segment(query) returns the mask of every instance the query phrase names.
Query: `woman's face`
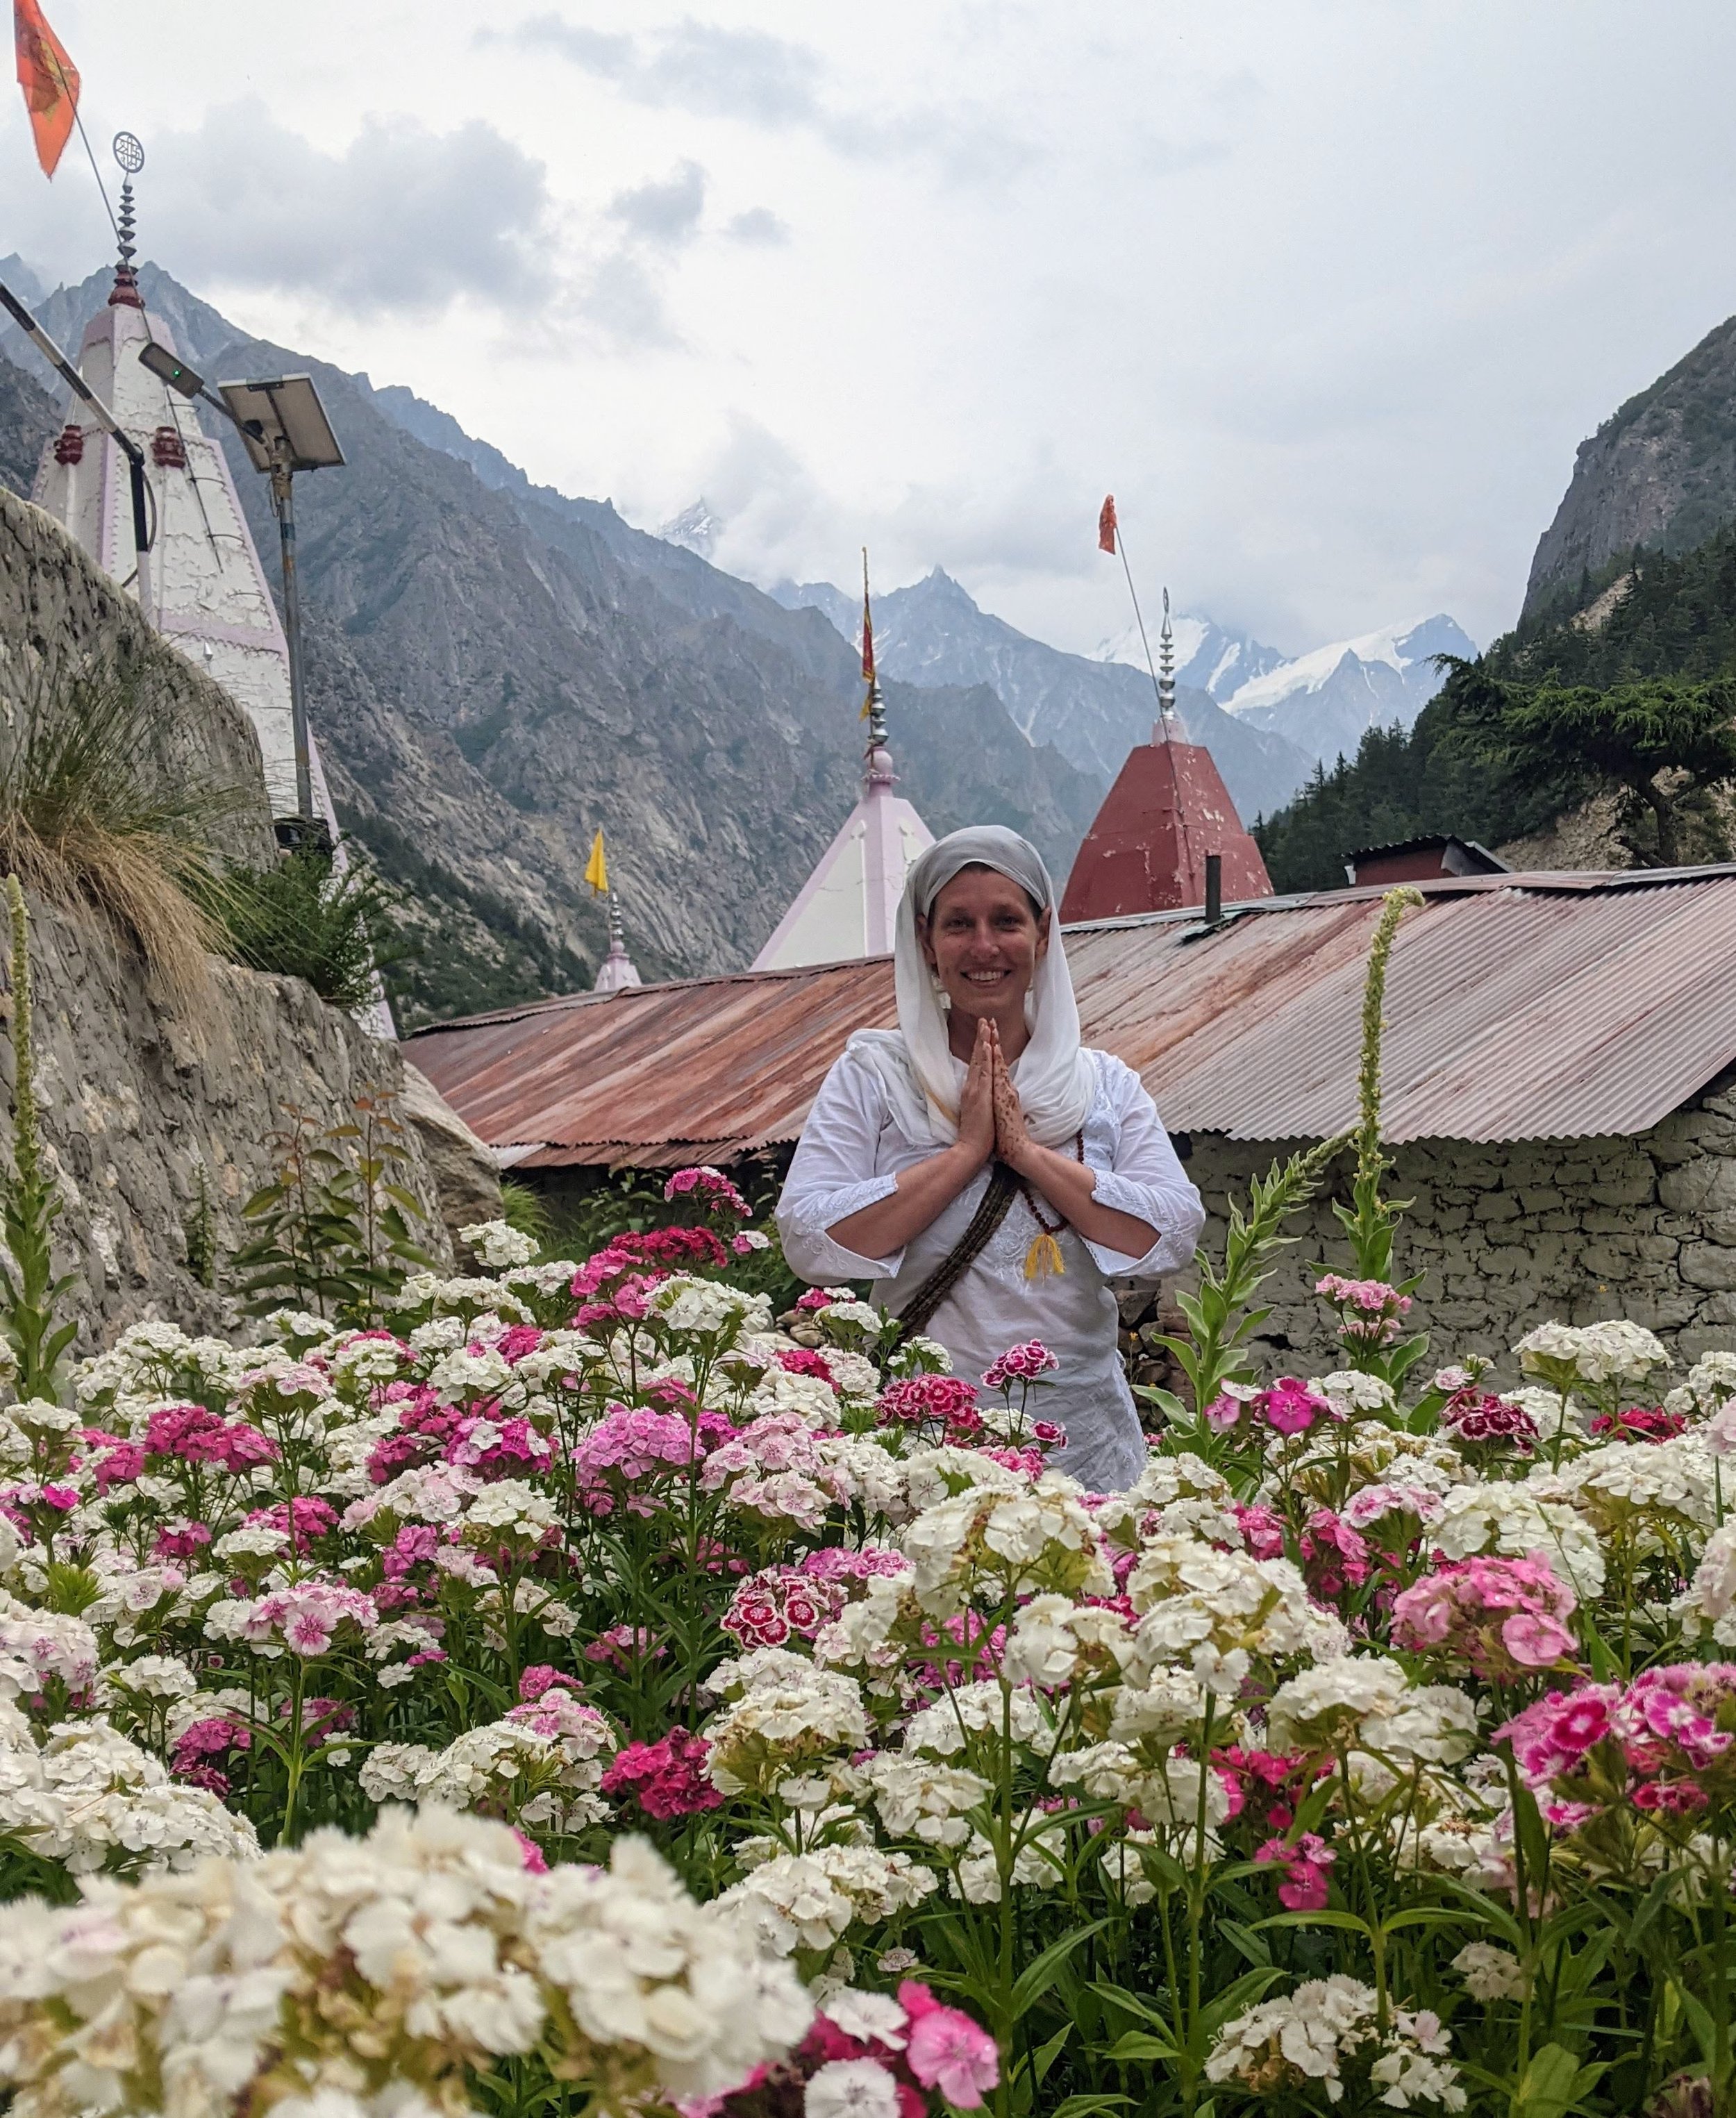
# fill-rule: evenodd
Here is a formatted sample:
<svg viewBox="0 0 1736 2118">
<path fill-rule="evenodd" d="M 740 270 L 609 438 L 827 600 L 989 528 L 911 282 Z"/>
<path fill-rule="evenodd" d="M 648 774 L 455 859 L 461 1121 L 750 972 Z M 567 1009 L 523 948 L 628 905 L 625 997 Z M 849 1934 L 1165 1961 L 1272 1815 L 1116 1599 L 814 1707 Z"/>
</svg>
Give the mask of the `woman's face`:
<svg viewBox="0 0 1736 2118">
<path fill-rule="evenodd" d="M 1030 899 L 1012 879 L 983 866 L 965 867 L 941 889 L 926 921 L 918 920 L 918 935 L 927 961 L 953 1008 L 971 1015 L 1007 1018 L 1021 1006 L 1049 943 L 1050 913 L 1035 913 Z"/>
</svg>

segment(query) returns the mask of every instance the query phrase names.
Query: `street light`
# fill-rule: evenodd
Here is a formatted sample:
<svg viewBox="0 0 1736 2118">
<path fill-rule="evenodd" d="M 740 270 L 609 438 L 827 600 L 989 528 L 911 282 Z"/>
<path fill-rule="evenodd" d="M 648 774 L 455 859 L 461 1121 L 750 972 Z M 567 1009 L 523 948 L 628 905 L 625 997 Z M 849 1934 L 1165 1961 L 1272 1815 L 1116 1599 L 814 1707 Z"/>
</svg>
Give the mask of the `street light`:
<svg viewBox="0 0 1736 2118">
<path fill-rule="evenodd" d="M 271 477 L 273 507 L 279 524 L 286 639 L 289 655 L 298 808 L 302 822 L 311 832 L 315 825 L 311 775 L 311 756 L 304 687 L 292 478 L 296 472 L 343 465 L 345 461 L 311 378 L 304 375 L 266 380 L 219 383 L 215 393 L 201 376 L 160 345 L 150 341 L 141 348 L 139 358 L 149 371 L 181 395 L 212 405 L 238 429 L 252 467 Z"/>
</svg>

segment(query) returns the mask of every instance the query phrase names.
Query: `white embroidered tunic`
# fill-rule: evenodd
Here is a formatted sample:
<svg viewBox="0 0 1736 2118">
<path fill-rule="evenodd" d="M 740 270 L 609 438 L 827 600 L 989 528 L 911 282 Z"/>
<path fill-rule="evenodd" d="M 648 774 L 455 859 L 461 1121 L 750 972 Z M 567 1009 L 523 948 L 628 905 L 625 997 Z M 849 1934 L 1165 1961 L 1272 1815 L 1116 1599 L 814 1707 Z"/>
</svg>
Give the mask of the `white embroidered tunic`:
<svg viewBox="0 0 1736 2118">
<path fill-rule="evenodd" d="M 1191 1260 L 1206 1218 L 1197 1190 L 1184 1173 L 1150 1098 L 1133 1071 L 1112 1054 L 1093 1051 L 1098 1089 L 1082 1127 L 1084 1161 L 1097 1172 L 1094 1196 L 1105 1207 L 1136 1217 L 1160 1231 L 1159 1239 L 1141 1257 L 1128 1257 L 1063 1228 L 1058 1238 L 1066 1271 L 1034 1281 L 1025 1277 L 1025 1255 L 1039 1231 L 1028 1202 L 1018 1196 L 984 1249 L 925 1329 L 951 1354 L 956 1371 L 974 1383 L 994 1357 L 1014 1343 L 1039 1338 L 1061 1363 L 1033 1398 L 1033 1413 L 1066 1427 L 1067 1444 L 1051 1461 L 1093 1491 L 1123 1491 L 1137 1478 L 1146 1459 L 1141 1428 L 1118 1354 L 1117 1305 L 1108 1281 L 1151 1283 Z M 873 1300 L 896 1311 L 957 1245 L 988 1188 L 986 1168 L 902 1251 L 868 1259 L 837 1243 L 826 1231 L 893 1193 L 897 1173 L 937 1152 L 933 1141 L 913 1142 L 901 1129 L 873 1065 L 848 1048 L 826 1075 L 809 1114 L 775 1212 L 785 1256 L 795 1273 L 817 1285 L 872 1278 Z"/>
</svg>

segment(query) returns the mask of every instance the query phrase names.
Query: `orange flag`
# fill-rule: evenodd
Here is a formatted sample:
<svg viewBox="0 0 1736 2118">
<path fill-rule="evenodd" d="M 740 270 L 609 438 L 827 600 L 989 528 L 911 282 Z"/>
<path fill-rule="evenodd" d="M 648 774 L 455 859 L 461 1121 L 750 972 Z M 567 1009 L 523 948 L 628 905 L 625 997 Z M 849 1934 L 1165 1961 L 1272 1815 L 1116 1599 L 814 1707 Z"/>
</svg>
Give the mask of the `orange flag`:
<svg viewBox="0 0 1736 2118">
<path fill-rule="evenodd" d="M 871 684 L 875 681 L 875 664 L 871 608 L 869 599 L 867 553 L 863 548 L 863 601 L 861 653 L 861 674 L 863 680 Z"/>
<path fill-rule="evenodd" d="M 74 124 L 81 79 L 67 52 L 44 17 L 38 0 L 14 0 L 17 78 L 23 90 L 39 164 L 45 175 L 53 176 Z"/>
<path fill-rule="evenodd" d="M 1101 551 L 1112 554 L 1116 553 L 1118 524 L 1114 498 L 1112 493 L 1105 497 L 1099 515 L 1099 545 Z"/>
</svg>

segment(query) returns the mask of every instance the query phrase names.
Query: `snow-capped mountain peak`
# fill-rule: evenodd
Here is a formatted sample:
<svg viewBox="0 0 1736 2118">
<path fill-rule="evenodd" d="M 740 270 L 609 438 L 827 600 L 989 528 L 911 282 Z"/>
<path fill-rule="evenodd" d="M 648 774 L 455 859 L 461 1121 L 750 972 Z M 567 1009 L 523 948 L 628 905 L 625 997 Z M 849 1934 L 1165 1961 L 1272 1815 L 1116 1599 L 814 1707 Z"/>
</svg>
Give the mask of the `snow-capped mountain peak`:
<svg viewBox="0 0 1736 2118">
<path fill-rule="evenodd" d="M 1433 658 L 1442 654 L 1473 657 L 1475 645 L 1450 616 L 1439 614 L 1384 627 L 1353 639 L 1331 643 L 1249 678 L 1225 700 L 1231 713 L 1271 733 L 1281 733 L 1330 765 L 1340 755 L 1354 757 L 1364 733 L 1373 726 L 1409 728 L 1444 681 Z"/>
<path fill-rule="evenodd" d="M 683 548 L 708 560 L 724 526 L 724 520 L 714 511 L 703 495 L 699 499 L 663 525 L 657 534 L 662 540 Z"/>
<path fill-rule="evenodd" d="M 1178 683 L 1204 691 L 1222 704 L 1243 684 L 1283 663 L 1285 657 L 1249 635 L 1230 631 L 1208 617 L 1181 613 L 1172 617 Z M 1137 625 L 1132 624 L 1100 644 L 1092 659 L 1126 663 L 1143 671 L 1146 667 L 1146 649 Z M 1160 619 L 1147 619 L 1146 635 L 1154 661 L 1157 654 Z"/>
</svg>

